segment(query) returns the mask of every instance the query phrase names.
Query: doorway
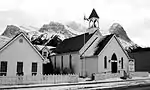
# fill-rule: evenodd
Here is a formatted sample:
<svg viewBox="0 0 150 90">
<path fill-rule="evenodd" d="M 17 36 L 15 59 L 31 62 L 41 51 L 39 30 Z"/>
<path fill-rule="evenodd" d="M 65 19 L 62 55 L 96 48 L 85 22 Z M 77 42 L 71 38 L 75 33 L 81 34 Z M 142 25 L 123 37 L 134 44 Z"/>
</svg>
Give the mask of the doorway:
<svg viewBox="0 0 150 90">
<path fill-rule="evenodd" d="M 117 73 L 117 57 L 115 53 L 112 55 L 111 62 L 111 72 L 113 73 Z"/>
</svg>

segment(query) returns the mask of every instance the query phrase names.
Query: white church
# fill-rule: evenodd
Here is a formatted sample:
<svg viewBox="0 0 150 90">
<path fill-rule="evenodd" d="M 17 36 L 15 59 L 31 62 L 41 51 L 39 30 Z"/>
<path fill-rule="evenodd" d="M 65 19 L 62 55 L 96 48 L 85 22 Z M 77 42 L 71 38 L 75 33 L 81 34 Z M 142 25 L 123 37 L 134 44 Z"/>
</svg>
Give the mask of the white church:
<svg viewBox="0 0 150 90">
<path fill-rule="evenodd" d="M 134 60 L 129 57 L 126 51 L 125 51 L 117 37 L 113 34 L 103 36 L 100 31 L 99 24 L 99 17 L 95 10 L 96 9 L 93 9 L 91 14 L 87 20 L 88 20 L 89 24 L 89 28 L 88 28 L 86 33 L 78 36 L 66 39 L 57 47 L 56 48 L 54 51 L 56 54 L 52 56 L 51 55 L 51 59 L 55 68 L 59 68 L 63 70 L 65 68 L 71 68 L 75 74 L 77 74 L 81 76 L 87 76 L 91 77 L 92 74 L 103 73 L 120 73 L 125 72 L 134 71 Z"/>
</svg>

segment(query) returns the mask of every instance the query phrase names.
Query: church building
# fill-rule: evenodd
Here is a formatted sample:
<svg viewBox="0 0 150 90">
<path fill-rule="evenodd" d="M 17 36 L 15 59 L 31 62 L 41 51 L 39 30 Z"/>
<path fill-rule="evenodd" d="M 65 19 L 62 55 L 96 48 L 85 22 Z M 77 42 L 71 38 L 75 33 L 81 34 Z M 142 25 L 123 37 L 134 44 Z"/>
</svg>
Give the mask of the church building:
<svg viewBox="0 0 150 90">
<path fill-rule="evenodd" d="M 129 57 L 126 51 L 125 51 L 117 37 L 113 34 L 103 36 L 100 31 L 99 24 L 99 17 L 95 9 L 93 9 L 91 14 L 88 19 L 86 19 L 89 23 L 89 28 L 85 31 L 87 31 L 85 34 L 79 35 L 78 36 L 66 39 L 60 44 L 58 45 L 54 51 L 56 54 L 52 56 L 51 55 L 51 59 L 55 68 L 59 68 L 62 70 L 66 68 L 68 68 L 72 69 L 74 73 L 79 75 L 82 76 L 86 76 L 91 77 L 92 74 L 103 73 L 120 73 L 126 71 L 124 72 L 134 71 L 134 60 Z M 131 65 L 130 63 L 131 61 Z"/>
</svg>

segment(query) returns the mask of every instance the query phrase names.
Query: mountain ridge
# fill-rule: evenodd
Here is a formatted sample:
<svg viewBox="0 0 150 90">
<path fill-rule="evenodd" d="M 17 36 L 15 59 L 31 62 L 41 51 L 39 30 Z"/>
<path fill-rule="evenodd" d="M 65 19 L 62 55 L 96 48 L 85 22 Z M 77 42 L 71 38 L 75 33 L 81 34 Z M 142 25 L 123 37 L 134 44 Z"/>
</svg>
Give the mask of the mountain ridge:
<svg viewBox="0 0 150 90">
<path fill-rule="evenodd" d="M 27 33 L 27 34 L 31 41 L 31 37 L 33 39 L 40 37 L 41 37 L 42 33 L 43 35 L 46 34 L 46 37 L 43 38 L 49 39 L 53 36 L 56 36 L 62 40 L 65 40 L 63 39 L 74 37 L 81 34 L 85 33 L 85 32 L 81 32 L 74 30 L 75 28 L 78 29 L 77 26 L 79 24 L 75 24 L 75 27 L 71 28 L 71 24 L 69 27 L 67 24 L 63 24 L 58 22 L 51 22 L 47 24 L 44 24 L 41 28 L 37 28 L 32 26 L 19 26 L 11 25 L 7 25 L 6 29 L 2 34 L 2 36 L 6 36 L 10 38 L 11 38 L 17 34 L 18 33 L 23 31 L 23 32 Z M 136 44 L 132 41 L 131 40 L 128 36 L 126 32 L 123 27 L 119 24 L 118 23 L 114 23 L 109 29 L 110 30 L 108 30 L 110 34 L 115 34 L 119 39 L 119 40 L 124 48 L 126 49 L 133 48 L 133 49 L 137 47 L 138 45 Z M 83 27 L 79 25 L 79 28 L 81 28 Z M 85 31 L 87 29 L 83 30 Z M 73 23 L 75 23 L 74 21 Z M 101 29 L 100 31 L 102 31 Z"/>
</svg>

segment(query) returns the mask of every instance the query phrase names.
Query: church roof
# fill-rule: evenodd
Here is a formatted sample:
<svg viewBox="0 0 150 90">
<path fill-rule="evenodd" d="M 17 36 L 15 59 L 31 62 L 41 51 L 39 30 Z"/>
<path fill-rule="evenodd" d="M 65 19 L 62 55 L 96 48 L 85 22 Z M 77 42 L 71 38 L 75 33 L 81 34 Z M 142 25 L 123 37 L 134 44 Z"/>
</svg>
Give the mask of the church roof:
<svg viewBox="0 0 150 90">
<path fill-rule="evenodd" d="M 97 14 L 95 9 L 93 9 L 91 15 L 90 13 L 89 19 L 95 17 L 95 18 L 99 18 L 98 14 Z"/>
<path fill-rule="evenodd" d="M 103 36 L 102 40 L 100 40 L 100 41 L 97 45 L 97 49 L 94 54 L 94 55 L 98 55 L 108 42 L 112 37 L 114 34 L 110 34 L 110 35 Z"/>
<path fill-rule="evenodd" d="M 60 53 L 58 54 L 63 53 L 65 53 L 79 51 L 84 45 L 92 36 L 93 34 L 86 33 L 75 37 L 74 37 L 67 39 L 65 39 L 62 43 L 58 45 L 54 51 L 56 53 Z"/>
<path fill-rule="evenodd" d="M 84 42 L 85 44 L 93 35 L 95 33 L 92 34 L 87 33 L 74 37 L 67 39 L 65 39 L 62 43 L 58 45 L 54 51 L 54 52 L 59 54 L 64 53 L 66 53 L 78 51 L 84 46 Z M 114 35 L 112 34 L 108 35 L 102 37 L 104 38 L 101 38 L 101 39 L 97 45 L 98 48 L 97 49 L 94 54 L 94 55 L 98 55 L 100 52 L 105 46 L 112 37 Z M 84 36 L 85 38 L 85 42 L 84 41 Z"/>
</svg>

